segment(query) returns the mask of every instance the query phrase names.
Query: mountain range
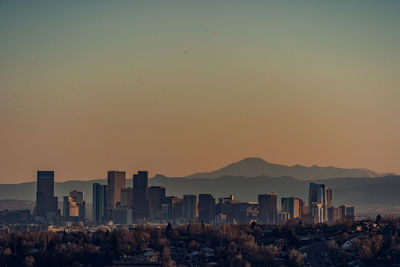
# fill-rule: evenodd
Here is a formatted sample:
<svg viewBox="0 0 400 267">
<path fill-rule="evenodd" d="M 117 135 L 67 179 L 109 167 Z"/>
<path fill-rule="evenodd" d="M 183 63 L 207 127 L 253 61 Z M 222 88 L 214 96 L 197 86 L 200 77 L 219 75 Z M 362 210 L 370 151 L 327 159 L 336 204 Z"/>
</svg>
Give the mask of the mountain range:
<svg viewBox="0 0 400 267">
<path fill-rule="evenodd" d="M 297 165 L 290 166 L 270 163 L 260 158 L 250 157 L 228 165 L 215 171 L 199 173 L 187 176 L 187 178 L 217 178 L 223 176 L 238 176 L 251 177 L 262 176 L 275 177 L 288 176 L 303 180 L 327 179 L 334 178 L 361 177 L 372 177 L 370 178 L 392 175 L 391 173 L 379 173 L 366 169 L 348 169 L 338 168 L 330 166 L 326 167 L 322 167 L 315 165 L 308 167 Z"/>
</svg>

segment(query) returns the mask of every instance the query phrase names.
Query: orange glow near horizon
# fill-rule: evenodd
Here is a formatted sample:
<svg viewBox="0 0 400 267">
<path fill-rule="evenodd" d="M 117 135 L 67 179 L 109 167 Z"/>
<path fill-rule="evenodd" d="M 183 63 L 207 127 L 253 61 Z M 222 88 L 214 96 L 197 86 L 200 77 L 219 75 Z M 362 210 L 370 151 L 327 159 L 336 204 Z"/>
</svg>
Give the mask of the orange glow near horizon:
<svg viewBox="0 0 400 267">
<path fill-rule="evenodd" d="M 76 7 L 66 4 L 51 4 L 39 10 L 31 5 L 3 4 L 0 11 L 0 36 L 7 36 L 0 44 L 0 183 L 15 183 L 35 180 L 36 169 L 56 170 L 56 181 L 105 178 L 108 169 L 126 170 L 129 175 L 139 169 L 149 170 L 151 176 L 158 173 L 174 177 L 183 176 L 202 171 L 211 171 L 247 157 L 260 157 L 272 163 L 332 166 L 347 168 L 366 168 L 379 172 L 400 172 L 400 80 L 399 33 L 398 2 L 381 8 L 371 3 L 360 6 L 339 1 L 335 4 L 305 6 L 296 8 L 278 4 L 265 4 L 244 5 L 237 3 L 225 6 L 220 3 L 206 4 L 200 13 L 197 4 L 165 6 L 125 3 L 116 8 L 105 2 L 95 7 L 86 4 Z M 342 14 L 340 21 L 331 14 L 332 9 Z"/>
</svg>

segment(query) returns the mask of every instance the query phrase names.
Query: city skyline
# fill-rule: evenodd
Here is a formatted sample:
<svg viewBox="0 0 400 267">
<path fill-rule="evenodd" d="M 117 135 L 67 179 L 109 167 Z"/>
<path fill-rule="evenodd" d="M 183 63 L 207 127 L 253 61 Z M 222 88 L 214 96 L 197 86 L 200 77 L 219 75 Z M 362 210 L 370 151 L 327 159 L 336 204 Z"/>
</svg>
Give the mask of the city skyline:
<svg viewBox="0 0 400 267">
<path fill-rule="evenodd" d="M 173 0 L 97 1 L 0 0 L 0 266 L 91 266 L 95 267 L 142 266 L 173 267 L 194 266 L 400 266 L 400 88 L 400 0 L 269 1 L 215 0 L 189 1 Z"/>
<path fill-rule="evenodd" d="M 291 165 L 330 165 L 346 168 L 368 168 L 378 172 L 400 172 L 400 125 L 398 121 L 400 92 L 398 71 L 400 59 L 397 49 L 400 45 L 399 18 L 400 2 L 387 0 L 382 4 L 372 1 L 336 1 L 328 3 L 310 1 L 300 4 L 296 2 L 274 2 L 206 1 L 199 3 L 182 3 L 178 1 L 157 4 L 153 1 L 123 2 L 114 5 L 102 0 L 92 4 L 75 1 L 59 2 L 2 1 L 0 5 L 0 34 L 3 38 L 0 44 L 0 170 L 0 183 L 31 181 L 31 173 L 38 169 L 55 169 L 63 180 L 80 179 L 98 179 L 108 168 L 133 171 L 132 166 L 149 170 L 150 175 L 161 173 L 168 176 L 185 176 L 197 171 L 210 170 L 245 157 L 262 157 L 268 161 Z"/>
<path fill-rule="evenodd" d="M 325 188 L 317 189 L 313 194 L 313 201 L 317 205 L 311 205 L 311 201 L 306 203 L 315 209 L 315 214 L 321 213 L 324 219 L 338 211 L 328 210 L 333 206 L 338 206 L 343 203 L 351 204 L 358 207 L 358 212 L 364 216 L 369 216 L 376 213 L 398 215 L 400 211 L 398 207 L 397 192 L 398 176 L 394 175 L 374 178 L 343 178 L 304 180 L 286 176 L 273 177 L 259 176 L 219 176 L 215 178 L 172 178 L 159 176 L 149 179 L 147 172 L 139 171 L 135 174 L 126 176 L 126 171 L 109 171 L 105 173 L 110 179 L 83 181 L 56 182 L 58 173 L 51 171 L 37 171 L 37 173 L 51 173 L 51 183 L 55 190 L 47 194 L 47 198 L 58 198 L 61 202 L 64 198 L 64 205 L 71 207 L 71 213 L 77 212 L 77 207 L 82 201 L 75 200 L 71 192 L 79 191 L 85 194 L 88 201 L 109 207 L 105 212 L 98 209 L 96 218 L 104 217 L 108 210 L 130 207 L 139 210 L 132 205 L 133 201 L 142 202 L 147 202 L 147 198 L 158 196 L 158 202 L 154 203 L 149 202 L 149 207 L 143 207 L 142 215 L 146 216 L 146 209 L 151 214 L 160 215 L 154 210 L 162 204 L 160 200 L 167 195 L 178 197 L 184 202 L 185 195 L 211 194 L 217 198 L 232 194 L 242 201 L 251 202 L 257 201 L 257 196 L 266 192 L 275 192 L 284 199 L 278 202 L 285 206 L 285 210 L 288 214 L 295 213 L 294 206 L 302 206 L 294 200 L 298 198 L 305 199 L 310 198 L 305 193 L 309 185 L 327 184 Z M 34 182 L 11 185 L 2 185 L 0 193 L 3 197 L 2 203 L 9 207 L 25 205 L 20 200 L 26 201 L 25 208 L 30 201 L 39 200 Z M 97 197 L 104 195 L 105 190 L 109 193 L 106 200 L 101 200 Z M 332 188 L 339 189 L 333 194 L 336 196 L 332 202 Z M 136 181 L 131 176 L 135 176 L 140 179 Z M 265 215 L 272 219 L 274 215 Z M 103 184 L 109 184 L 104 189 Z M 164 187 L 161 192 L 159 186 Z M 295 199 L 289 198 L 294 195 Z M 192 203 L 197 202 L 191 199 Z M 147 187 L 152 188 L 147 191 Z"/>
<path fill-rule="evenodd" d="M 71 190 L 67 196 L 63 196 L 62 210 L 54 194 L 54 171 L 37 171 L 37 195 L 36 204 L 31 217 L 26 218 L 26 210 L 18 211 L 20 218 L 41 224 L 80 224 L 111 225 L 116 224 L 125 225 L 149 223 L 171 223 L 175 225 L 197 221 L 208 224 L 247 224 L 255 222 L 264 225 L 282 225 L 291 220 L 313 224 L 327 223 L 333 224 L 342 219 L 355 219 L 355 207 L 350 205 L 342 205 L 338 208 L 332 207 L 332 189 L 323 184 L 309 183 L 308 207 L 301 198 L 281 196 L 281 205 L 278 209 L 278 196 L 275 192 L 258 194 L 258 202 L 243 202 L 236 199 L 232 193 L 227 197 L 214 198 L 212 194 L 199 193 L 190 195 L 184 190 L 180 192 L 182 197 L 166 194 L 167 188 L 160 186 L 148 186 L 148 171 L 139 171 L 133 175 L 132 188 L 126 182 L 126 173 L 119 171 L 108 171 L 107 185 L 92 183 L 92 216 L 86 217 L 86 206 L 85 195 L 83 191 Z"/>
</svg>

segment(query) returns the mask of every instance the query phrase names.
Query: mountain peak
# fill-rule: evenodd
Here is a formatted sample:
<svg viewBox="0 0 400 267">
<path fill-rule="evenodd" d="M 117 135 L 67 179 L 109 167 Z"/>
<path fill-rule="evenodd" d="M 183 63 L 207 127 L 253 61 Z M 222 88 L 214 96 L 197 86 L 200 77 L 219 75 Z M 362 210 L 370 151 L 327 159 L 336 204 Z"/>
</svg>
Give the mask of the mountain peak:
<svg viewBox="0 0 400 267">
<path fill-rule="evenodd" d="M 235 163 L 232 164 L 270 164 L 270 163 L 261 158 L 257 157 L 248 157 L 246 158 L 245 158 Z"/>
<path fill-rule="evenodd" d="M 335 178 L 360 177 L 372 177 L 383 176 L 368 169 L 347 169 L 332 167 L 333 166 L 324 167 L 313 165 L 311 167 L 307 167 L 300 165 L 296 165 L 290 166 L 270 163 L 259 157 L 248 157 L 230 164 L 222 168 L 212 172 L 198 173 L 189 176 L 186 178 L 215 178 L 225 176 L 238 176 L 251 177 L 262 176 L 277 177 L 290 176 L 302 180 L 311 180 Z"/>
</svg>

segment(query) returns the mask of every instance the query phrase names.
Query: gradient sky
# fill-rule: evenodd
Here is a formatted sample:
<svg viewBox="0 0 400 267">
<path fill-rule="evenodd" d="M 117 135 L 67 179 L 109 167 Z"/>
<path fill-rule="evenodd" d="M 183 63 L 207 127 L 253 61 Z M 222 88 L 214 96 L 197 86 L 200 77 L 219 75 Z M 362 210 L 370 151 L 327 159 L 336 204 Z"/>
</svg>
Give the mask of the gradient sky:
<svg viewBox="0 0 400 267">
<path fill-rule="evenodd" d="M 13 183 L 35 180 L 37 169 L 55 169 L 57 181 L 73 179 L 92 179 L 105 177 L 107 169 L 127 170 L 129 175 L 137 169 L 148 169 L 151 175 L 161 173 L 170 176 L 181 176 L 200 171 L 213 170 L 248 156 L 257 156 L 274 163 L 366 168 L 382 172 L 400 172 L 400 1 L 148 1 L 4 1 L 0 2 L 0 183 Z"/>
</svg>

